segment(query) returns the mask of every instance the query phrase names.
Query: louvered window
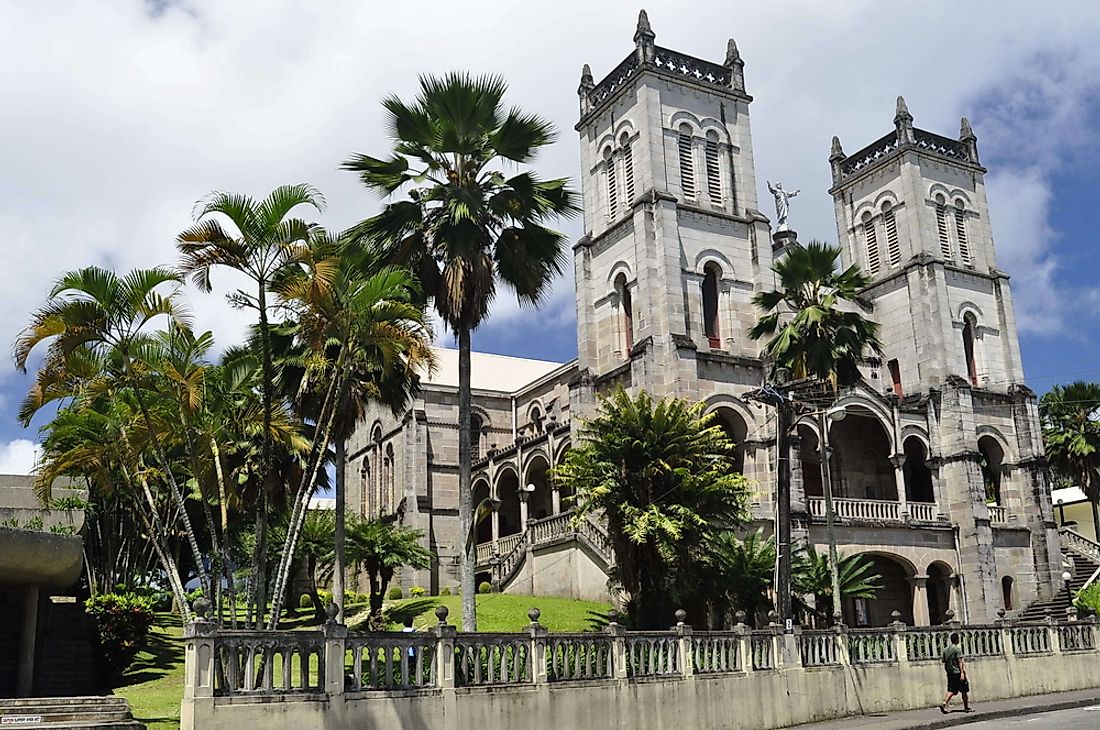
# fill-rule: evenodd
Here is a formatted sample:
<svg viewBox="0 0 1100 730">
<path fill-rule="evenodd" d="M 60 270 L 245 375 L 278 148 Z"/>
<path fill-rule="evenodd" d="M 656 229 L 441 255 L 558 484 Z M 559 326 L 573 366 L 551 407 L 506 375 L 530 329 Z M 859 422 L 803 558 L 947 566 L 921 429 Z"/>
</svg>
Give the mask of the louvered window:
<svg viewBox="0 0 1100 730">
<path fill-rule="evenodd" d="M 956 201 L 954 215 L 956 234 L 961 259 L 964 265 L 968 266 L 972 265 L 972 261 L 966 227 L 965 217 L 965 213 L 962 201 Z"/>
<path fill-rule="evenodd" d="M 898 267 L 901 262 L 901 252 L 896 220 L 892 207 L 888 203 L 884 205 L 883 212 L 884 224 L 887 241 L 887 252 L 890 267 Z"/>
<path fill-rule="evenodd" d="M 867 253 L 868 268 L 872 275 L 878 274 L 880 267 L 880 257 L 877 239 L 877 235 L 872 217 L 870 213 L 865 213 L 863 217 L 862 227 L 866 245 Z"/>
<path fill-rule="evenodd" d="M 708 194 L 712 204 L 719 205 L 722 201 L 720 173 L 719 158 L 719 146 L 717 140 L 707 139 L 705 149 L 705 157 Z"/>
<path fill-rule="evenodd" d="M 946 218 L 946 207 L 942 196 L 938 196 L 936 204 L 937 229 L 943 258 L 948 261 L 953 260 L 950 241 L 948 233 L 948 226 Z"/>
<path fill-rule="evenodd" d="M 624 165 L 624 179 L 626 198 L 625 202 L 628 206 L 633 203 L 635 195 L 635 186 L 632 145 L 629 140 L 624 140 L 622 150 Z"/>
<path fill-rule="evenodd" d="M 696 195 L 695 178 L 692 155 L 692 138 L 690 134 L 681 129 L 678 140 L 679 164 L 682 190 L 685 198 L 694 199 Z"/>
<path fill-rule="evenodd" d="M 611 150 L 609 147 L 604 153 L 605 161 L 607 186 L 608 212 L 609 216 L 613 219 L 618 215 L 618 200 L 617 181 L 615 163 Z"/>
</svg>

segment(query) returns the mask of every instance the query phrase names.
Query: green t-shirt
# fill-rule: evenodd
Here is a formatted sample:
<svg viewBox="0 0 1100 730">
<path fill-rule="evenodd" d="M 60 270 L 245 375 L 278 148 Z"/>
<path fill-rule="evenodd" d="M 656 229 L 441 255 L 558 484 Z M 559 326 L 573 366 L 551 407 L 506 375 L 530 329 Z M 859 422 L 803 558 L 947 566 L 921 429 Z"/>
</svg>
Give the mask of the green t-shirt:
<svg viewBox="0 0 1100 730">
<path fill-rule="evenodd" d="M 961 674 L 960 662 L 961 652 L 960 647 L 955 644 L 949 644 L 944 650 L 942 654 L 942 661 L 948 674 Z"/>
</svg>

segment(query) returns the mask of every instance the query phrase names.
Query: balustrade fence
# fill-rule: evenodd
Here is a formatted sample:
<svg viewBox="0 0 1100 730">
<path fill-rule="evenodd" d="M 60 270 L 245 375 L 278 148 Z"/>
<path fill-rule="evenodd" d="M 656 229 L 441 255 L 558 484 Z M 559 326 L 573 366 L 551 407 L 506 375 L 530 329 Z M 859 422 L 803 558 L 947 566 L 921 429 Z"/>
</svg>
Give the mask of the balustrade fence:
<svg viewBox="0 0 1100 730">
<path fill-rule="evenodd" d="M 887 628 L 850 630 L 842 626 L 827 630 L 800 630 L 785 635 L 778 626 L 753 631 L 741 623 L 732 631 L 698 632 L 681 623 L 665 632 L 631 632 L 614 623 L 599 632 L 550 634 L 538 621 L 538 609 L 531 609 L 528 630 L 513 634 L 476 633 L 460 634 L 446 622 L 447 610 L 436 609 L 440 622 L 432 631 L 407 633 L 385 632 L 357 633 L 331 622 L 318 632 L 225 630 L 202 620 L 187 625 L 188 661 L 203 664 L 188 672 L 188 678 L 213 677 L 208 686 L 214 696 L 352 693 L 456 687 L 533 685 L 543 683 L 600 680 L 633 681 L 706 675 L 763 672 L 792 667 L 817 667 L 938 662 L 952 632 L 958 632 L 964 658 L 1052 655 L 1097 651 L 1097 625 L 1092 621 L 1025 623 L 1004 622 L 986 626 L 913 628 L 897 622 Z"/>
</svg>

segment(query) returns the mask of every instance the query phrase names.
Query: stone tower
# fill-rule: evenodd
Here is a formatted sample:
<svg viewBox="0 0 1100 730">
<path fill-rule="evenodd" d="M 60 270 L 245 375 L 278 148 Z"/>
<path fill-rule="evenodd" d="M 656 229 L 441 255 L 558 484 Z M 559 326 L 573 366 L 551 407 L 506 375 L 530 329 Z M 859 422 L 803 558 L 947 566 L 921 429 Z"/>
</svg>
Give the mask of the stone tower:
<svg viewBox="0 0 1100 730">
<path fill-rule="evenodd" d="M 834 136 L 830 156 L 838 233 L 844 262 L 861 267 L 873 280 L 864 293 L 881 327 L 884 356 L 878 375 L 881 390 L 899 403 L 899 414 L 925 407 L 928 437 L 927 454 L 941 494 L 940 504 L 958 525 L 960 562 L 970 615 L 990 619 L 1007 580 L 1045 598 L 1060 580 L 1060 553 L 1050 502 L 1035 394 L 1025 386 L 1008 276 L 997 268 L 977 139 L 966 117 L 956 140 L 917 128 L 903 98 L 898 96 L 893 131 L 849 157 Z M 899 450 L 892 458 L 903 469 L 910 452 Z"/>
<path fill-rule="evenodd" d="M 579 86 L 581 162 L 585 234 L 574 248 L 578 329 L 578 379 L 602 390 L 618 382 L 633 390 L 643 388 L 658 396 L 674 394 L 699 399 L 724 383 L 758 384 L 760 376 L 757 345 L 745 335 L 755 316 L 750 299 L 763 282 L 772 283 L 772 252 L 767 219 L 758 212 L 749 117 L 750 96 L 746 93 L 742 60 L 734 40 L 729 40 L 724 63 L 712 63 L 657 46 L 647 15 L 642 10 L 634 37 L 635 50 L 598 84 L 586 64 Z"/>
</svg>

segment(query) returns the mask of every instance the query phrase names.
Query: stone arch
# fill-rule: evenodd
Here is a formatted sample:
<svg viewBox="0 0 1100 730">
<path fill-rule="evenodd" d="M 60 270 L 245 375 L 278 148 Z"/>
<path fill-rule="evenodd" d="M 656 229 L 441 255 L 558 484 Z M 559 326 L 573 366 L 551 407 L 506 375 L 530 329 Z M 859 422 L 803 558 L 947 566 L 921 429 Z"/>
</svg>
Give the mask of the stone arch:
<svg viewBox="0 0 1100 730">
<path fill-rule="evenodd" d="M 478 507 L 483 501 L 489 499 L 491 491 L 490 484 L 487 474 L 481 473 L 474 477 L 472 486 L 475 515 Z M 490 515 L 477 524 L 476 530 L 477 542 L 479 544 L 492 541 L 492 516 Z"/>
<path fill-rule="evenodd" d="M 874 566 L 871 572 L 879 575 L 881 587 L 873 599 L 844 599 L 844 616 L 849 625 L 857 627 L 886 627 L 894 620 L 892 613 L 896 610 L 900 615 L 900 620 L 911 626 L 914 622 L 912 580 L 916 574 L 915 566 L 907 559 L 895 553 L 879 550 L 861 551 L 859 554 L 871 560 Z"/>
<path fill-rule="evenodd" d="M 929 185 L 927 196 L 928 201 L 935 202 L 938 195 L 942 195 L 946 202 L 953 204 L 955 198 L 962 198 L 968 207 L 972 207 L 972 202 L 969 194 L 963 189 L 956 187 L 950 187 L 940 182 L 934 182 Z"/>
<path fill-rule="evenodd" d="M 494 487 L 496 497 L 500 502 L 499 513 L 499 537 L 520 533 L 523 528 L 521 514 L 519 493 L 520 481 L 514 466 L 510 464 L 502 468 L 497 474 Z"/>
<path fill-rule="evenodd" d="M 542 519 L 550 516 L 554 513 L 550 477 L 550 465 L 546 454 L 540 451 L 535 453 L 526 463 L 523 485 L 527 495 L 527 512 L 529 519 Z"/>
<path fill-rule="evenodd" d="M 942 561 L 934 561 L 928 565 L 926 571 L 927 579 L 925 587 L 929 614 L 930 625 L 939 625 L 945 623 L 948 619 L 946 614 L 951 605 L 951 595 L 955 579 L 953 567 Z"/>
<path fill-rule="evenodd" d="M 720 292 L 721 288 L 722 270 L 718 263 L 710 262 L 705 264 L 701 287 L 702 325 L 703 331 L 711 347 L 719 347 L 721 342 Z"/>
<path fill-rule="evenodd" d="M 760 441 L 760 436 L 756 413 L 749 405 L 736 396 L 726 393 L 715 393 L 703 399 L 706 405 L 705 414 L 713 413 L 721 408 L 730 409 L 738 414 L 748 427 L 746 441 Z"/>
<path fill-rule="evenodd" d="M 749 424 L 739 412 L 727 406 L 723 405 L 714 408 L 711 412 L 715 415 L 715 423 L 723 428 L 728 437 L 733 441 L 735 447 L 732 459 L 735 472 L 744 473 L 745 463 L 745 443 L 748 439 Z"/>
<path fill-rule="evenodd" d="M 675 132 L 680 133 L 683 127 L 687 127 L 692 136 L 702 136 L 703 122 L 695 115 L 689 111 L 683 110 L 679 110 L 672 115 L 669 122 L 669 129 Z"/>
<path fill-rule="evenodd" d="M 1000 505 L 1004 505 L 1002 492 L 1005 460 L 1005 452 L 1000 442 L 988 433 L 978 438 L 978 450 L 981 456 L 981 467 L 983 479 L 985 486 L 985 495 L 987 502 Z"/>
<path fill-rule="evenodd" d="M 910 435 L 903 439 L 903 452 L 905 460 L 902 468 L 907 500 L 912 502 L 935 503 L 935 497 L 932 472 L 928 464 L 928 448 L 926 442 L 916 435 Z"/>
<path fill-rule="evenodd" d="M 614 283 L 621 275 L 628 284 L 634 281 L 634 274 L 628 261 L 620 259 L 614 263 L 610 269 L 606 280 L 609 286 L 614 286 Z"/>
<path fill-rule="evenodd" d="M 829 443 L 832 448 L 830 467 L 833 490 L 838 496 L 857 499 L 898 500 L 894 466 L 891 460 L 894 451 L 890 428 L 874 411 L 860 407 L 849 407 L 847 415 L 840 421 L 833 422 L 829 428 Z"/>
<path fill-rule="evenodd" d="M 1000 579 L 1002 606 L 1006 612 L 1015 610 L 1015 600 L 1016 596 L 1015 585 L 1015 578 L 1009 575 L 1005 575 Z"/>
<path fill-rule="evenodd" d="M 804 492 L 807 497 L 824 497 L 824 483 L 821 465 L 821 458 L 819 434 L 815 426 L 811 423 L 802 421 L 796 424 L 795 429 L 800 439 L 799 446 L 799 460 L 801 468 Z"/>
<path fill-rule="evenodd" d="M 527 407 L 527 423 L 531 426 L 534 433 L 542 433 L 545 429 L 545 425 L 547 414 L 547 410 L 540 399 L 536 398 L 529 403 Z"/>
<path fill-rule="evenodd" d="M 711 248 L 704 248 L 696 255 L 694 263 L 694 272 L 698 275 L 702 275 L 708 265 L 716 265 L 719 269 L 722 279 L 733 278 L 734 274 L 734 268 L 728 257 L 719 250 Z"/>
</svg>

